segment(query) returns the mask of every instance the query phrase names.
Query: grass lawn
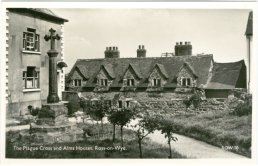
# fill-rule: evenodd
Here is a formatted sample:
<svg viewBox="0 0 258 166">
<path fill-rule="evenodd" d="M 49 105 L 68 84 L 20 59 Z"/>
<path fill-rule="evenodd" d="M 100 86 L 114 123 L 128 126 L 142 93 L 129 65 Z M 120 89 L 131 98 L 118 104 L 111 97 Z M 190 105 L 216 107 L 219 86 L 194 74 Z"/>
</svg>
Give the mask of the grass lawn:
<svg viewBox="0 0 258 166">
<path fill-rule="evenodd" d="M 12 131 L 7 133 L 6 147 L 6 157 L 9 158 L 139 158 L 139 152 L 138 143 L 134 134 L 132 130 L 124 129 L 124 145 L 125 149 L 121 150 L 116 150 L 115 147 L 119 147 L 121 145 L 120 141 L 120 137 L 119 128 L 117 127 L 116 135 L 116 139 L 114 143 L 112 141 L 112 135 L 110 135 L 110 138 L 101 139 L 97 139 L 93 140 L 91 139 L 75 142 L 63 143 L 59 143 L 44 145 L 42 146 L 48 148 L 48 150 L 40 150 L 40 145 L 31 145 L 28 143 L 20 142 L 18 138 L 19 132 Z M 169 150 L 167 146 L 164 146 L 151 141 L 150 139 L 146 138 L 143 142 L 142 146 L 143 150 L 143 158 L 168 158 Z M 172 158 L 187 158 L 183 156 L 172 149 Z M 26 150 L 26 147 L 31 147 L 38 148 L 38 150 Z M 15 150 L 14 146 L 25 148 L 25 150 Z M 111 125 L 105 124 L 104 130 L 110 129 Z M 89 150 L 78 150 L 80 149 L 75 147 L 85 147 Z M 61 146 L 61 150 L 57 149 Z M 86 124 L 81 124 L 80 127 Z M 105 148 L 105 150 L 102 149 Z"/>
<path fill-rule="evenodd" d="M 230 150 L 236 153 L 244 155 L 251 158 L 251 128 L 252 120 L 251 115 L 242 116 L 240 117 L 235 115 L 231 115 L 227 112 L 223 111 L 218 111 L 215 113 L 210 111 L 205 113 L 192 115 L 187 114 L 183 115 L 170 116 L 169 120 L 170 119 L 174 125 L 176 133 L 192 137 L 197 139 L 211 144 L 220 147 L 232 146 L 233 148 Z"/>
</svg>

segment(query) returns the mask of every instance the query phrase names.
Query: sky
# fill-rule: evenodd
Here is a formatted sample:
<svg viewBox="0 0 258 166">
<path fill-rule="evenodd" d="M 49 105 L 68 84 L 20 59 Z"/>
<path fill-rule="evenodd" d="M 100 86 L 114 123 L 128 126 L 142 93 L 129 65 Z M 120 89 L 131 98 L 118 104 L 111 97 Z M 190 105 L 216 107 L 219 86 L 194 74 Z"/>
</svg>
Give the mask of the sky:
<svg viewBox="0 0 258 166">
<path fill-rule="evenodd" d="M 162 9 L 105 9 L 98 8 L 94 9 L 50 9 L 56 14 L 61 17 L 68 19 L 70 21 L 65 24 L 65 60 L 68 65 L 66 72 L 69 72 L 77 59 L 85 59 L 104 58 L 104 52 L 107 46 L 117 46 L 120 52 L 120 57 L 136 57 L 136 51 L 139 45 L 144 45 L 147 51 L 147 57 L 160 57 L 161 53 L 170 52 L 174 52 L 174 47 L 177 42 L 191 41 L 193 49 L 193 55 L 200 54 L 213 54 L 214 62 L 232 62 L 246 59 L 247 53 L 245 31 L 250 10 L 230 9 L 227 10 L 223 9 Z"/>
</svg>

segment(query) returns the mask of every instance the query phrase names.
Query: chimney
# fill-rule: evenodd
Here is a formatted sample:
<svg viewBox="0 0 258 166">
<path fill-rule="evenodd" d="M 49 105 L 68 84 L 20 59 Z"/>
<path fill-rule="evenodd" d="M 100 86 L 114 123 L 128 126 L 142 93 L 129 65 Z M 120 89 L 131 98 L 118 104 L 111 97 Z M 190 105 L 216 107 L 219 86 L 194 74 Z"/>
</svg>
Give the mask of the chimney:
<svg viewBox="0 0 258 166">
<path fill-rule="evenodd" d="M 175 48 L 175 56 L 185 56 L 190 55 L 188 56 L 192 55 L 192 46 L 190 42 L 186 41 L 185 41 L 183 45 L 183 41 L 182 43 L 181 41 L 179 45 L 177 41 L 176 43 Z"/>
<path fill-rule="evenodd" d="M 104 53 L 105 53 L 105 58 L 120 58 L 120 51 L 119 53 L 118 47 L 114 46 L 112 47 L 106 47 L 106 49 Z"/>
<path fill-rule="evenodd" d="M 146 56 L 146 48 L 145 50 L 144 45 L 139 45 L 139 48 L 137 50 L 137 58 L 145 58 Z"/>
</svg>

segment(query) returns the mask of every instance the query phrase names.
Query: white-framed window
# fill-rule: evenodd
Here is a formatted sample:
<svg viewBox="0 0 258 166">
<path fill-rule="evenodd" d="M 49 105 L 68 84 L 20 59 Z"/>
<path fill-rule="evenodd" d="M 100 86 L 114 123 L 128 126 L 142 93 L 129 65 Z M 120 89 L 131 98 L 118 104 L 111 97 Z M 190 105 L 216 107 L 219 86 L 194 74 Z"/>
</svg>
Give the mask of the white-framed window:
<svg viewBox="0 0 258 166">
<path fill-rule="evenodd" d="M 23 88 L 26 89 L 38 89 L 40 87 L 40 83 L 39 79 L 40 73 L 41 72 L 37 71 L 35 66 L 28 66 L 26 71 L 23 71 Z"/>
<path fill-rule="evenodd" d="M 108 80 L 106 79 L 100 79 L 100 86 L 108 86 Z"/>
<path fill-rule="evenodd" d="M 35 29 L 27 28 L 27 32 L 23 32 L 23 49 L 27 51 L 34 51 L 39 52 L 40 50 L 40 41 L 39 34 L 36 34 L 36 30 Z"/>
<path fill-rule="evenodd" d="M 190 86 L 191 84 L 191 78 L 181 78 L 181 86 Z"/>
<path fill-rule="evenodd" d="M 158 87 L 162 86 L 161 85 L 161 79 L 153 79 L 152 81 L 152 85 Z"/>
<path fill-rule="evenodd" d="M 135 86 L 135 80 L 133 79 L 127 79 L 127 86 Z"/>
<path fill-rule="evenodd" d="M 82 80 L 80 79 L 74 79 L 73 81 L 73 85 L 76 87 L 81 87 L 82 85 Z"/>
</svg>

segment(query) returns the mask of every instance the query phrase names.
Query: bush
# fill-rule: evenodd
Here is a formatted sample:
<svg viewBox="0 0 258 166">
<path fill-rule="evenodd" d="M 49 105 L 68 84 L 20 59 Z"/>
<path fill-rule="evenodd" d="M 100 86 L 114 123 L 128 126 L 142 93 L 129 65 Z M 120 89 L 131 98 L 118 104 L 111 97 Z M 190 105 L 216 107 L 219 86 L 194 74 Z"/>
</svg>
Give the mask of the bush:
<svg viewBox="0 0 258 166">
<path fill-rule="evenodd" d="M 201 93 L 199 92 L 195 92 L 193 95 L 188 98 L 184 99 L 183 102 L 186 107 L 187 108 L 188 108 L 192 105 L 195 107 L 193 108 L 198 108 L 200 104 L 202 99 L 201 98 Z"/>
<path fill-rule="evenodd" d="M 70 97 L 69 102 L 67 106 L 68 110 L 68 115 L 70 116 L 76 112 L 80 109 L 80 105 L 79 101 L 75 98 L 71 98 Z"/>
<path fill-rule="evenodd" d="M 252 113 L 252 101 L 251 96 L 247 96 L 244 98 L 244 102 L 241 102 L 238 104 L 233 112 L 230 113 L 233 115 L 242 116 L 247 115 Z"/>
<path fill-rule="evenodd" d="M 36 108 L 31 110 L 31 115 L 33 116 L 37 116 L 39 112 L 41 109 L 37 107 Z"/>
</svg>

